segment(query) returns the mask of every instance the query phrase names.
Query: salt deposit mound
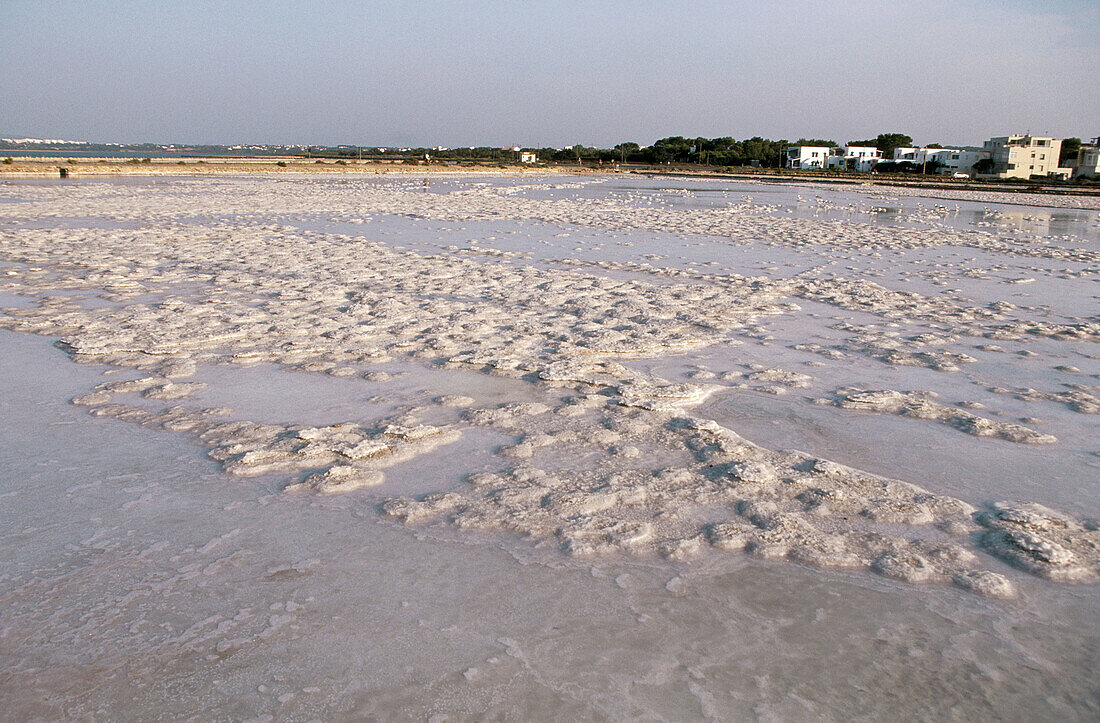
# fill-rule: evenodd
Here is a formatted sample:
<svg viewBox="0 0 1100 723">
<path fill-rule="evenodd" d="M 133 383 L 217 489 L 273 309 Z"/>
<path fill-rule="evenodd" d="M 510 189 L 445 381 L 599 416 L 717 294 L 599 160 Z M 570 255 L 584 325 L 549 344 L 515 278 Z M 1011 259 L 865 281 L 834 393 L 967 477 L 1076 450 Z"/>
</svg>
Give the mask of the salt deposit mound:
<svg viewBox="0 0 1100 723">
<path fill-rule="evenodd" d="M 0 291 L 35 300 L 31 308 L 5 308 L 0 328 L 53 337 L 74 360 L 124 370 L 133 378 L 103 383 L 74 399 L 93 414 L 190 435 L 233 475 L 284 475 L 288 493 L 325 494 L 374 490 L 386 515 L 408 524 L 443 523 L 465 530 L 500 530 L 557 543 L 569 556 L 660 555 L 678 559 L 738 553 L 828 567 L 862 568 L 908 583 L 952 583 L 981 594 L 1011 597 L 1015 587 L 991 556 L 1051 581 L 1092 581 L 1100 570 L 1100 538 L 1095 523 L 1032 504 L 963 500 L 797 451 L 767 449 L 693 410 L 732 387 L 775 393 L 811 387 L 817 377 L 772 366 L 737 374 L 698 370 L 687 380 L 646 372 L 640 362 L 696 352 L 733 349 L 751 338 L 767 343 L 766 324 L 802 314 L 802 303 L 860 315 L 830 327 L 835 343 L 806 342 L 791 347 L 827 360 L 858 358 L 886 366 L 955 375 L 977 363 L 972 344 L 989 340 L 1090 345 L 1100 341 L 1100 321 L 1055 321 L 1007 302 L 895 289 L 868 278 L 819 273 L 752 275 L 625 261 L 534 263 L 522 254 L 410 249 L 357 235 L 296 225 L 302 216 L 347 224 L 383 216 L 422 222 L 488 223 L 506 219 L 536 224 L 543 241 L 560 228 L 704 237 L 732 246 L 752 245 L 789 252 L 963 248 L 994 258 L 1096 266 L 1100 252 L 1087 248 L 1028 244 L 981 233 L 944 232 L 771 217 L 751 210 L 655 208 L 619 198 L 543 198 L 489 186 L 426 194 L 412 183 L 224 180 L 161 187 L 96 184 L 26 188 L 27 202 L 0 205 L 0 218 L 13 222 L 0 237 Z M 523 381 L 535 400 L 492 403 L 450 392 L 386 418 L 355 418 L 324 427 L 231 419 L 232 411 L 187 403 L 207 386 L 193 378 L 203 366 L 261 364 L 385 386 L 400 369 L 427 371 L 442 382 L 457 369 Z M 933 394 L 844 387 L 824 401 L 837 407 L 931 422 L 997 441 L 1053 446 L 1056 436 L 933 401 Z M 462 488 L 413 497 L 386 493 L 386 469 L 415 458 L 439 454 L 478 428 L 511 440 L 498 449 L 499 470 L 471 474 Z M 1001 390 L 1021 398 L 1068 404 L 1085 413 L 1095 412 L 1094 386 L 1067 391 Z M 84 217 L 101 223 L 51 226 L 50 219 Z"/>
</svg>

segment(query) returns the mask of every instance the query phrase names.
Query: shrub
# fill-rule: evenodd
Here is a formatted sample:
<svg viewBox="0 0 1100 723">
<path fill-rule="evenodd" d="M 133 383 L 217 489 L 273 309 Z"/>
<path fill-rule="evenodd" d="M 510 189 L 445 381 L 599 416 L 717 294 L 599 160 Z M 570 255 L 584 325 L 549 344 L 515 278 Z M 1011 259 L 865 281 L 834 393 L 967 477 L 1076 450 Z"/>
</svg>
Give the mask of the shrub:
<svg viewBox="0 0 1100 723">
<path fill-rule="evenodd" d="M 335 163 L 339 165 L 347 165 L 346 161 L 342 160 L 337 160 Z"/>
<path fill-rule="evenodd" d="M 994 165 L 992 158 L 986 158 L 978 161 L 973 165 L 973 171 L 978 174 L 987 174 L 992 172 Z"/>
<path fill-rule="evenodd" d="M 288 164 L 284 161 L 278 161 L 276 164 L 277 166 L 282 167 L 286 167 L 287 165 Z"/>
<path fill-rule="evenodd" d="M 13 159 L 10 157 L 6 157 L 3 161 L 4 165 L 9 165 L 13 163 Z"/>
</svg>

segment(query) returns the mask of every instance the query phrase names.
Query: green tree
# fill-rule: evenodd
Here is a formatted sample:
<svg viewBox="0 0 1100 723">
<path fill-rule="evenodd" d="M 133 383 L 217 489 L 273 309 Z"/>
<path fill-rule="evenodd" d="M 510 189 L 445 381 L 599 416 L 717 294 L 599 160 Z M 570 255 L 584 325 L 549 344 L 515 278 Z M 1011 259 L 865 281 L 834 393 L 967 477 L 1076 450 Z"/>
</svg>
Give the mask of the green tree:
<svg viewBox="0 0 1100 723">
<path fill-rule="evenodd" d="M 1076 137 L 1071 137 L 1063 140 L 1061 145 L 1061 149 L 1059 159 L 1059 165 L 1063 166 L 1067 160 L 1076 158 L 1082 143 L 1081 139 Z"/>
<path fill-rule="evenodd" d="M 640 149 L 640 144 L 633 142 L 623 142 L 614 146 L 613 150 L 615 154 L 616 159 L 622 162 L 635 159 Z"/>
<path fill-rule="evenodd" d="M 877 148 L 881 152 L 882 158 L 887 159 L 892 158 L 894 149 L 901 147 L 911 147 L 913 142 L 911 136 L 899 133 L 884 133 L 878 135 L 875 140 L 850 141 L 848 145 L 853 146 L 869 146 Z"/>
<path fill-rule="evenodd" d="M 773 150 L 772 146 L 775 145 L 771 141 L 758 137 L 753 137 L 742 142 L 742 163 L 748 162 L 754 160 L 759 160 L 765 165 L 777 165 L 772 162 Z M 774 156 L 778 159 L 778 150 L 774 150 Z"/>
<path fill-rule="evenodd" d="M 883 158 L 891 158 L 895 148 L 912 146 L 912 140 L 911 136 L 899 133 L 889 133 L 885 134 L 879 134 L 876 140 L 876 146 L 881 153 Z"/>
</svg>

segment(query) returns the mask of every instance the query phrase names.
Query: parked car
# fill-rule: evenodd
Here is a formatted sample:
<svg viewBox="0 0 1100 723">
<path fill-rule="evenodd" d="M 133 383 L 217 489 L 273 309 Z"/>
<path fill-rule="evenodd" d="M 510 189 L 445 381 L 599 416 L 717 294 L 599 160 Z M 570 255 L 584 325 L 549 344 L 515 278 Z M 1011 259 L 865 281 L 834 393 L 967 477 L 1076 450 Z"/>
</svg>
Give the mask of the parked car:
<svg viewBox="0 0 1100 723">
<path fill-rule="evenodd" d="M 952 173 L 952 178 L 957 179 L 969 179 L 970 175 L 966 173 L 958 172 Z"/>
</svg>

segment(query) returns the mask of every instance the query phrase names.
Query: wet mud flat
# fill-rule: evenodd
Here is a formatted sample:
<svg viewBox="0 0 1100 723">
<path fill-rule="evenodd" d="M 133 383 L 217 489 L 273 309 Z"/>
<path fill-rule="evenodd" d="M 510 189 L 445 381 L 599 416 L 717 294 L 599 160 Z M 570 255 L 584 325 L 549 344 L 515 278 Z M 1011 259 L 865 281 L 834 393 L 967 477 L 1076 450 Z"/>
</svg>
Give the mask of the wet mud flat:
<svg viewBox="0 0 1100 723">
<path fill-rule="evenodd" d="M 1100 405 L 1097 211 L 995 224 L 997 207 L 965 217 L 918 199 L 885 221 L 879 192 L 814 197 L 741 185 L 654 188 L 652 179 L 540 179 L 212 179 L 4 187 L 14 200 L 0 206 L 0 302 L 5 384 L 5 569 L 0 579 L 3 701 L 30 718 L 164 714 L 170 717 L 538 716 L 545 709 L 594 718 L 850 717 L 900 710 L 915 715 L 1008 715 L 1021 710 L 1082 720 L 1096 715 L 1095 657 Z"/>
</svg>

